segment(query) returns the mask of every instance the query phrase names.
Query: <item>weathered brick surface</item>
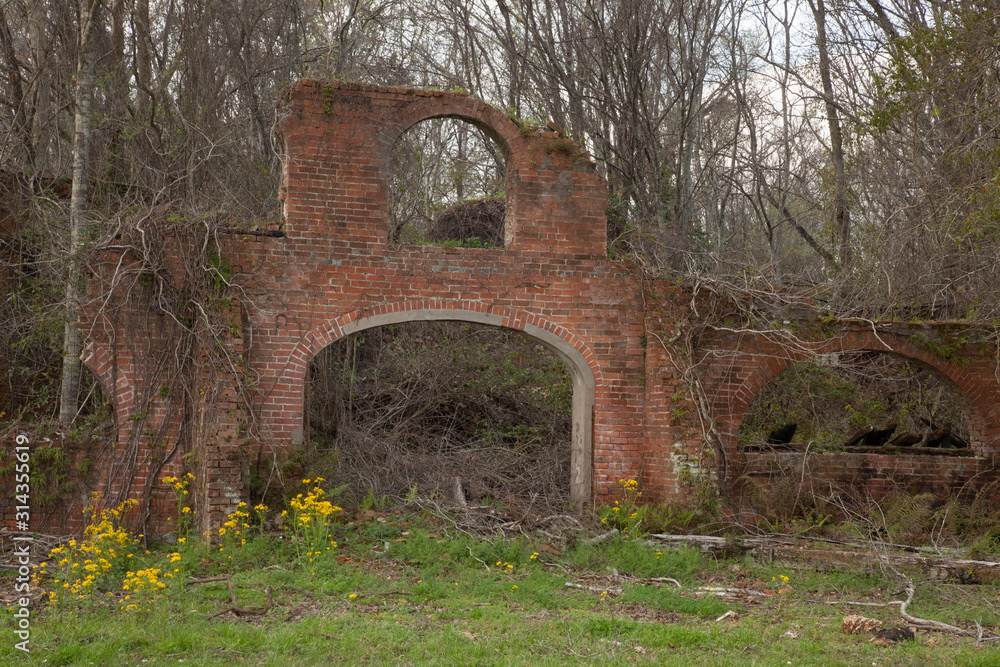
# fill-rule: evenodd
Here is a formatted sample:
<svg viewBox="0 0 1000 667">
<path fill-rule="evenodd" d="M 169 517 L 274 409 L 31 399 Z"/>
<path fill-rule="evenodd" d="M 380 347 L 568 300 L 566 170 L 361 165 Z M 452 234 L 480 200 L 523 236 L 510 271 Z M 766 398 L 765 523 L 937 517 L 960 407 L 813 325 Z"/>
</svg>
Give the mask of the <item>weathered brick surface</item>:
<svg viewBox="0 0 1000 667">
<path fill-rule="evenodd" d="M 996 460 L 1000 452 L 999 406 L 1000 386 L 997 381 L 995 348 L 962 342 L 965 326 L 953 323 L 915 324 L 881 324 L 877 329 L 869 322 L 824 322 L 815 320 L 791 323 L 806 326 L 807 333 L 792 337 L 780 332 L 737 333 L 721 330 L 703 338 L 700 345 L 699 375 L 703 380 L 734 483 L 746 474 L 760 484 L 794 468 L 799 477 L 804 453 L 741 452 L 737 445 L 737 432 L 756 394 L 773 378 L 790 365 L 819 354 L 844 351 L 875 351 L 903 357 L 929 370 L 959 397 L 976 457 L 932 456 L 917 454 L 814 452 L 808 457 L 807 472 L 825 484 L 831 484 L 876 497 L 894 490 L 970 496 L 982 490 L 1000 497 Z M 949 349 L 948 359 L 933 351 L 935 347 Z"/>
<path fill-rule="evenodd" d="M 915 359 L 952 383 L 963 397 L 978 459 L 867 456 L 861 465 L 855 455 L 813 455 L 809 469 L 845 479 L 864 468 L 873 480 L 889 479 L 887 469 L 905 469 L 915 479 L 965 479 L 990 465 L 999 437 L 994 351 L 969 347 L 957 351 L 968 365 L 940 359 L 915 343 L 914 335 L 948 337 L 948 327 L 872 331 L 867 325 L 816 325 L 795 344 L 769 335 L 710 331 L 685 353 L 682 322 L 689 319 L 690 294 L 675 286 L 644 279 L 636 266 L 606 259 L 606 186 L 587 157 L 562 151 L 554 133 L 524 132 L 504 114 L 463 94 L 301 81 L 290 90 L 280 112 L 284 154 L 281 196 L 284 208 L 283 236 L 232 235 L 223 237 L 221 251 L 234 270 L 234 304 L 228 348 L 240 362 L 235 375 L 205 365 L 182 399 L 179 380 L 150 366 L 176 339 L 176 327 L 164 318 L 137 314 L 145 297 L 130 300 L 113 316 L 91 309 L 83 319 L 90 341 L 87 362 L 114 396 L 118 425 L 118 459 L 125 460 L 140 447 L 159 447 L 165 465 L 116 480 L 106 490 L 141 496 L 147 486 L 154 489 L 153 530 L 166 530 L 173 505 L 170 494 L 149 476 L 180 473 L 184 454 L 197 476 L 196 501 L 202 530 L 218 523 L 244 493 L 240 456 L 283 455 L 301 443 L 308 362 L 319 350 L 351 331 L 412 319 L 449 319 L 482 322 L 523 331 L 545 343 L 565 360 L 574 378 L 574 439 L 580 465 L 578 487 L 600 496 L 613 492 L 619 478 L 639 477 L 653 499 L 687 493 L 687 482 L 700 473 L 728 474 L 727 484 L 789 462 L 736 450 L 736 434 L 749 405 L 762 386 L 791 363 L 816 353 L 852 349 L 882 350 Z M 508 211 L 504 249 L 472 249 L 389 245 L 387 163 L 394 141 L 414 123 L 434 117 L 455 117 L 477 124 L 500 144 L 506 154 Z M 703 440 L 709 428 L 721 435 L 723 460 Z M 110 284 L 110 276 L 91 281 L 95 295 Z M 240 391 L 235 377 L 252 378 L 252 391 Z M 692 398 L 693 379 L 700 379 L 698 402 Z M 141 415 L 142 433 L 135 433 L 136 415 Z M 711 414 L 699 414 L 700 400 Z"/>
<path fill-rule="evenodd" d="M 802 492 L 823 498 L 843 494 L 860 500 L 879 499 L 901 491 L 909 493 L 929 493 L 939 498 L 957 497 L 964 501 L 972 501 L 981 490 L 996 499 L 997 461 L 995 456 L 961 456 L 945 451 L 930 450 L 919 453 L 910 452 L 906 454 L 859 452 L 761 452 L 741 457 L 740 491 L 758 491 L 772 488 L 777 484 L 805 480 Z"/>
<path fill-rule="evenodd" d="M 284 180 L 285 238 L 236 239 L 228 250 L 251 289 L 257 309 L 248 316 L 254 332 L 249 364 L 269 372 L 262 384 L 260 416 L 276 442 L 296 442 L 301 437 L 304 382 L 311 356 L 344 334 L 345 327 L 361 328 L 394 316 L 471 319 L 489 315 L 512 329 L 547 332 L 577 352 L 594 379 L 592 424 L 594 485 L 601 490 L 613 479 L 638 474 L 642 466 L 644 404 L 639 388 L 644 366 L 640 293 L 635 268 L 606 259 L 605 186 L 589 160 L 554 149 L 555 137 L 522 132 L 507 116 L 463 94 L 300 82 L 290 93 L 281 128 L 285 144 Z M 437 247 L 390 247 L 386 162 L 397 137 L 415 122 L 444 115 L 474 122 L 497 140 L 507 156 L 507 214 L 504 249 L 460 249 Z"/>
</svg>

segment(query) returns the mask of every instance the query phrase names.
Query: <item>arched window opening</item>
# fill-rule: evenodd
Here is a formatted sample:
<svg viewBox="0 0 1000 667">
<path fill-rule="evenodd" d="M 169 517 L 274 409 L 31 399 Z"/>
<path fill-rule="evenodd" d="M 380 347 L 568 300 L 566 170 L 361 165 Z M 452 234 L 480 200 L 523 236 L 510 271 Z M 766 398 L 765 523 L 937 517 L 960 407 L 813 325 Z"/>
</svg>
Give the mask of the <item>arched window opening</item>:
<svg viewBox="0 0 1000 667">
<path fill-rule="evenodd" d="M 52 412 L 59 406 L 60 374 L 61 368 L 49 357 L 47 366 L 36 359 L 31 359 L 35 364 L 9 370 L 0 390 L 0 423 L 20 421 L 32 423 L 41 423 L 58 416 Z M 76 417 L 71 435 L 91 439 L 113 440 L 115 434 L 115 415 L 113 402 L 99 379 L 85 364 L 81 369 L 81 374 Z"/>
<path fill-rule="evenodd" d="M 93 435 L 94 437 L 109 440 L 114 439 L 116 426 L 114 404 L 99 379 L 85 364 L 81 372 L 80 395 L 76 423 L 78 428 Z"/>
<path fill-rule="evenodd" d="M 943 449 L 953 450 L 954 455 L 973 454 L 964 398 L 950 382 L 931 368 L 892 354 L 863 351 L 853 351 L 823 355 L 791 365 L 764 387 L 751 404 L 738 433 L 738 443 L 744 450 L 809 448 L 813 451 L 880 451 L 914 454 Z"/>
<path fill-rule="evenodd" d="M 401 136 L 393 148 L 389 159 L 390 215 L 390 243 L 403 245 L 424 244 L 463 247 L 503 247 L 506 210 L 506 164 L 501 147 L 481 129 L 467 122 L 452 118 L 436 118 L 417 123 Z"/>
<path fill-rule="evenodd" d="M 466 322 L 438 321 L 386 325 L 353 333 L 323 349 L 310 364 L 306 432 L 310 455 L 308 474 L 323 476 L 336 484 L 349 484 L 355 497 L 400 498 L 412 493 L 476 505 L 492 502 L 535 511 L 560 510 L 570 498 L 573 383 L 564 363 L 535 339 L 516 331 Z"/>
</svg>

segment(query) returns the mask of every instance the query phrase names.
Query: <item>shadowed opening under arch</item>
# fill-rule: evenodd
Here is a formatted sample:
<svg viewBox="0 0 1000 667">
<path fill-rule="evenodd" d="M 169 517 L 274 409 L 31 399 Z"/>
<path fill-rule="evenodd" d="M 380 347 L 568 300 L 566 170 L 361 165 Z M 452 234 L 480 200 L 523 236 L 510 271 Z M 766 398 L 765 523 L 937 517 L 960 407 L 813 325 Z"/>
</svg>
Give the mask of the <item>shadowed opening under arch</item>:
<svg viewBox="0 0 1000 667">
<path fill-rule="evenodd" d="M 964 449 L 971 454 L 970 445 L 982 445 L 982 436 L 973 403 L 946 374 L 926 362 L 896 353 L 864 350 L 845 350 L 820 355 L 788 365 L 762 385 L 741 417 L 737 438 L 740 447 L 747 450 L 802 445 L 808 445 L 816 450 L 888 446 L 900 453 L 923 448 Z"/>
<path fill-rule="evenodd" d="M 467 322 L 511 329 L 521 332 L 542 345 L 562 362 L 568 371 L 572 382 L 572 426 L 570 476 L 569 485 L 571 503 L 580 504 L 590 499 L 592 480 L 593 415 L 596 383 L 593 370 L 582 353 L 567 340 L 543 328 L 530 324 L 519 326 L 505 326 L 505 319 L 501 314 L 445 308 L 438 309 L 428 308 L 383 313 L 357 319 L 343 325 L 337 339 L 367 329 L 410 322 L 433 321 Z"/>
</svg>

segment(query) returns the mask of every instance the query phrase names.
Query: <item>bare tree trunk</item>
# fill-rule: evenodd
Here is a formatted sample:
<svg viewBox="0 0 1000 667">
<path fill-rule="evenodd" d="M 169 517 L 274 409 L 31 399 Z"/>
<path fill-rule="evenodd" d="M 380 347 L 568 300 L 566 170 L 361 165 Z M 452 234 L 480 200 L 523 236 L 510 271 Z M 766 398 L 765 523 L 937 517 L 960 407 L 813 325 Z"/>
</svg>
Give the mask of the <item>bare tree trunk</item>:
<svg viewBox="0 0 1000 667">
<path fill-rule="evenodd" d="M 826 8 L 823 0 L 810 0 L 810 5 L 815 19 L 817 30 L 817 46 L 819 54 L 819 67 L 830 135 L 831 149 L 831 159 L 833 164 L 835 185 L 834 202 L 834 219 L 840 247 L 840 265 L 846 268 L 852 262 L 850 213 L 847 201 L 847 190 L 843 146 L 843 136 L 833 90 L 826 32 Z"/>
<path fill-rule="evenodd" d="M 5 61 L 12 92 L 11 101 L 15 108 L 12 130 L 14 135 L 21 144 L 26 162 L 29 167 L 34 167 L 34 153 L 30 130 L 30 120 L 27 114 L 28 101 L 22 83 L 22 67 L 14 47 L 13 40 L 8 24 L 4 8 L 0 6 L 0 49 L 0 53 Z"/>
<path fill-rule="evenodd" d="M 94 63 L 90 50 L 90 41 L 99 0 L 84 0 L 79 5 L 79 37 L 77 65 L 77 81 L 75 97 L 75 116 L 73 176 L 70 210 L 70 235 L 69 264 L 65 295 L 66 317 L 64 336 L 64 351 L 59 422 L 65 425 L 72 423 L 76 416 L 81 372 L 82 332 L 74 325 L 78 319 L 78 311 L 83 290 L 83 278 L 80 268 L 81 253 L 83 249 L 87 207 L 91 104 L 92 100 Z"/>
<path fill-rule="evenodd" d="M 682 125 L 683 129 L 681 134 L 683 145 L 678 152 L 677 189 L 674 202 L 675 206 L 674 233 L 679 242 L 690 234 L 693 210 L 692 200 L 694 195 L 694 150 L 701 121 L 702 109 L 703 81 L 693 81 L 690 101 L 683 113 Z"/>
<path fill-rule="evenodd" d="M 788 197 L 791 180 L 791 113 L 788 96 L 789 90 L 789 79 L 791 64 L 791 18 L 788 0 L 784 0 L 783 7 L 782 25 L 784 46 L 783 53 L 783 64 L 780 81 L 781 96 L 782 142 L 783 152 L 781 174 L 778 179 L 779 193 L 779 214 L 788 219 L 785 213 L 788 209 Z M 772 258 L 775 264 L 776 284 L 782 286 L 781 258 L 780 254 L 782 225 L 778 223 L 776 231 L 777 237 L 777 253 L 772 247 Z"/>
<path fill-rule="evenodd" d="M 150 88 L 152 76 L 152 57 L 150 51 L 151 38 L 150 33 L 150 21 L 149 0 L 137 0 L 135 4 L 134 27 L 136 70 L 137 85 L 140 91 L 137 95 L 137 107 L 145 114 L 153 103 Z"/>
<path fill-rule="evenodd" d="M 49 72 L 48 56 L 49 38 L 44 28 L 44 21 L 47 8 L 46 3 L 41 0 L 36 0 L 31 6 L 28 25 L 29 39 L 31 46 L 35 81 L 33 86 L 30 137 L 34 160 L 31 166 L 35 173 L 44 172 L 49 168 L 49 139 L 48 135 L 51 131 L 47 126 L 50 114 L 50 92 L 51 72 Z"/>
</svg>

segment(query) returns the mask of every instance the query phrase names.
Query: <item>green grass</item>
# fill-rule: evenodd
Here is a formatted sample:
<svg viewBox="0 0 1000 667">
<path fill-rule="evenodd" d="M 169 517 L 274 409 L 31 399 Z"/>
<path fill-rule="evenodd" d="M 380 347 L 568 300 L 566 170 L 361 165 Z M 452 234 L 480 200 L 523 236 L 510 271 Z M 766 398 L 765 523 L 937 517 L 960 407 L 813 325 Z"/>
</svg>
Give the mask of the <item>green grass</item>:
<svg viewBox="0 0 1000 667">
<path fill-rule="evenodd" d="M 270 536 L 254 540 L 234 553 L 192 547 L 186 558 L 198 578 L 231 572 L 240 607 L 263 607 L 266 587 L 273 588 L 276 606 L 264 617 L 211 616 L 231 605 L 225 581 L 189 586 L 183 599 L 161 595 L 151 612 L 122 613 L 115 604 L 75 612 L 38 609 L 32 615 L 31 656 L 15 651 L 12 639 L 0 644 L 1 664 L 163 664 L 216 665 L 222 663 L 289 666 L 323 664 L 394 665 L 562 665 L 566 664 L 747 665 L 1000 665 L 1000 648 L 964 638 L 920 634 L 915 641 L 887 647 L 876 646 L 868 636 L 846 636 L 840 630 L 842 616 L 854 612 L 881 619 L 889 626 L 899 625 L 897 607 L 830 606 L 827 601 L 883 602 L 899 598 L 899 580 L 877 573 L 847 570 L 820 572 L 746 560 L 716 561 L 689 549 L 652 548 L 636 542 L 608 542 L 593 546 L 552 544 L 540 534 L 537 540 L 477 540 L 424 517 L 389 514 L 386 523 L 337 526 L 338 547 L 309 565 L 296 563 L 287 539 Z M 961 586 L 920 581 L 911 614 L 969 626 L 978 620 L 990 632 L 1000 623 L 996 610 L 1000 591 L 995 585 Z M 718 598 L 698 590 L 702 585 L 774 590 L 771 577 L 789 576 L 790 592 L 756 601 Z M 3 617 L 4 634 L 12 638 L 13 618 L 8 610 Z M 730 609 L 740 614 L 737 621 L 714 620 Z M 592 586 L 595 591 L 566 588 L 566 581 Z M 684 588 L 650 578 L 675 577 Z"/>
</svg>

